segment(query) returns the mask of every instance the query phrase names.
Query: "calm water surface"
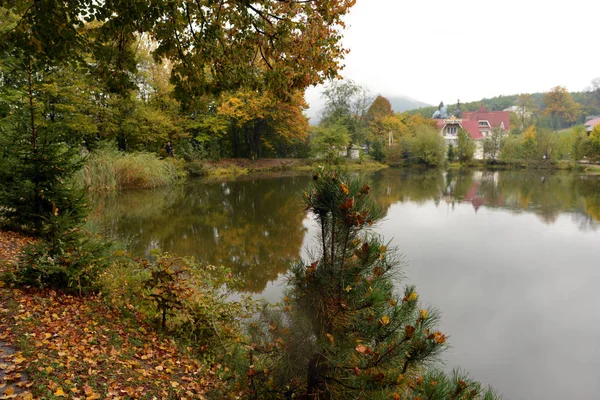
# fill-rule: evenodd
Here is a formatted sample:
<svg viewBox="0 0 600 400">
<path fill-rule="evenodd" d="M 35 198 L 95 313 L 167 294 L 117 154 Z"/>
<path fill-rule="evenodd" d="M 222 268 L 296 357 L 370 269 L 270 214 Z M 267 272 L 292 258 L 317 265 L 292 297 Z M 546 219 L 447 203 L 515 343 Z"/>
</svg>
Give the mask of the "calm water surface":
<svg viewBox="0 0 600 400">
<path fill-rule="evenodd" d="M 398 170 L 388 170 L 366 176 L 372 186 L 375 200 L 387 213 L 375 230 L 394 242 L 409 263 L 405 268 L 406 282 L 416 284 L 422 300 L 442 311 L 441 330 L 449 334 L 452 348 L 443 355 L 448 369 L 459 366 L 469 371 L 474 378 L 493 385 L 508 399 L 597 399 L 600 392 L 600 187 L 600 177 L 582 177 L 565 174 L 545 174 L 528 172 L 462 173 L 428 172 L 414 173 Z M 246 281 L 246 290 L 276 302 L 282 290 L 283 277 L 291 261 L 304 257 L 315 242 L 316 224 L 303 210 L 300 195 L 311 179 L 301 176 L 219 182 L 196 181 L 175 189 L 123 193 L 98 199 L 90 223 L 112 235 L 125 239 L 136 254 L 149 256 L 151 249 L 158 248 L 181 255 L 192 255 L 203 262 L 229 266 Z"/>
</svg>

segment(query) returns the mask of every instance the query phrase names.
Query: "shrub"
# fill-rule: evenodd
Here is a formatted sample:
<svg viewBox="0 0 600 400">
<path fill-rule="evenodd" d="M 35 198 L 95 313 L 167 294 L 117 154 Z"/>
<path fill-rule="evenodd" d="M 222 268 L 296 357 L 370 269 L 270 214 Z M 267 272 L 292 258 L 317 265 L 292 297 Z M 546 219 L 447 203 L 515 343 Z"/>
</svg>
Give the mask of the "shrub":
<svg viewBox="0 0 600 400">
<path fill-rule="evenodd" d="M 377 161 L 383 161 L 386 157 L 384 144 L 380 141 L 375 141 L 371 143 L 370 150 L 370 154 L 373 159 Z"/>
<path fill-rule="evenodd" d="M 112 265 L 102 279 L 103 285 L 113 305 L 133 309 L 140 312 L 147 319 L 156 323 L 163 331 L 168 332 L 193 346 L 196 351 L 212 361 L 231 353 L 239 339 L 241 321 L 253 311 L 253 302 L 246 296 L 235 302 L 230 299 L 233 290 L 239 288 L 239 282 L 235 280 L 229 270 L 222 267 L 208 266 L 200 266 L 191 258 L 179 257 L 165 253 L 156 255 L 156 261 L 124 259 Z"/>
<path fill-rule="evenodd" d="M 405 161 L 402 143 L 398 143 L 387 149 L 385 160 L 386 164 L 390 166 L 395 167 L 403 165 Z"/>
<path fill-rule="evenodd" d="M 429 166 L 440 166 L 444 161 L 446 154 L 446 149 L 444 140 L 434 128 L 425 125 L 421 125 L 415 128 L 415 136 L 411 144 L 411 156 L 413 163 L 422 164 Z"/>
</svg>

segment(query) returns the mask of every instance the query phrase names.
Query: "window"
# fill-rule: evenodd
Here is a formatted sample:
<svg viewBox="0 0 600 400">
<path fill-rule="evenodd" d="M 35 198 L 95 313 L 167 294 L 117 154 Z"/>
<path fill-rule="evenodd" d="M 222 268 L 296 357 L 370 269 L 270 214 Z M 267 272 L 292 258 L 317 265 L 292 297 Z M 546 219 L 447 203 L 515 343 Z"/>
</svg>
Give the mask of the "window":
<svg viewBox="0 0 600 400">
<path fill-rule="evenodd" d="M 446 127 L 446 134 L 449 135 L 456 135 L 457 133 L 457 127 L 455 126 L 450 126 Z"/>
<path fill-rule="evenodd" d="M 479 126 L 482 127 L 489 127 L 490 125 L 489 121 L 485 120 L 479 120 L 478 123 Z"/>
</svg>

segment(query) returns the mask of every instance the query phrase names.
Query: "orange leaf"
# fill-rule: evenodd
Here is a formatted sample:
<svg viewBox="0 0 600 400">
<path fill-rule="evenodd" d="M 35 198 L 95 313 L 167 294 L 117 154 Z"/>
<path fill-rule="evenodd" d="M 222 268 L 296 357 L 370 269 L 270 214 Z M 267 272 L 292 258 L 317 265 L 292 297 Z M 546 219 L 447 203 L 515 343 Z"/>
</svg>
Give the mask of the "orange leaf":
<svg viewBox="0 0 600 400">
<path fill-rule="evenodd" d="M 360 353 L 363 354 L 368 350 L 368 348 L 361 344 L 357 346 L 355 350 Z"/>
</svg>

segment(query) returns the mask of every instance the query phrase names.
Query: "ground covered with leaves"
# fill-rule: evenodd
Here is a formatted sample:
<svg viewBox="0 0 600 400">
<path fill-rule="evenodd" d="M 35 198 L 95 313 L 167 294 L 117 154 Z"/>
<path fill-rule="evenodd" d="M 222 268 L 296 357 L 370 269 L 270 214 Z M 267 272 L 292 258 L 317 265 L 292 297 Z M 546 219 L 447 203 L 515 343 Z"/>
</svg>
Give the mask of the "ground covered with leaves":
<svg viewBox="0 0 600 400">
<path fill-rule="evenodd" d="M 176 345 L 172 339 L 159 336 L 153 328 L 141 322 L 136 314 L 113 309 L 99 296 L 75 297 L 50 290 L 16 289 L 0 283 L 0 398 L 45 399 L 61 398 L 88 399 L 120 398 L 201 399 L 214 388 L 218 381 L 215 377 L 220 367 L 206 368 Z M 18 256 L 20 246 L 29 242 L 27 238 L 10 233 L 0 232 L 0 259 L 6 270 Z"/>
</svg>

